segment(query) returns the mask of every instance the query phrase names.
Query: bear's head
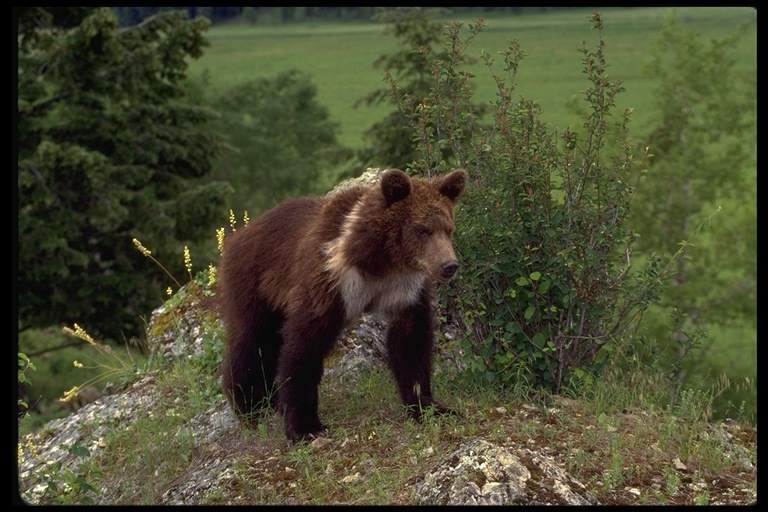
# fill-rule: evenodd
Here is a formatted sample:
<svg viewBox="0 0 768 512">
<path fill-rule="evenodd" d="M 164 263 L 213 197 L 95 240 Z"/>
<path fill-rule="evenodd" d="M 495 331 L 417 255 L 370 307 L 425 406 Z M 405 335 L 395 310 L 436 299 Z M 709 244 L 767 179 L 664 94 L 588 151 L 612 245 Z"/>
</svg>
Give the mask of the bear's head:
<svg viewBox="0 0 768 512">
<path fill-rule="evenodd" d="M 379 232 L 384 238 L 386 252 L 403 272 L 425 272 L 433 277 L 443 281 L 451 280 L 459 267 L 452 244 L 455 205 L 466 188 L 468 176 L 465 170 L 458 169 L 450 173 L 430 180 L 410 177 L 400 170 L 387 170 L 382 177 L 380 186 L 384 202 L 383 210 L 380 214 Z"/>
</svg>

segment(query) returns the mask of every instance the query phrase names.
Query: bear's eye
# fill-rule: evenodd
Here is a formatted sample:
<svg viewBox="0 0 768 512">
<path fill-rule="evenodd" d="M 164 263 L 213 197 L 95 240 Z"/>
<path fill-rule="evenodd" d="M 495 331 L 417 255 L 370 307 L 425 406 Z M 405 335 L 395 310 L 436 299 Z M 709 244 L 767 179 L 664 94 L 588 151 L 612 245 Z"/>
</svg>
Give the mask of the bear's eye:
<svg viewBox="0 0 768 512">
<path fill-rule="evenodd" d="M 417 226 L 416 229 L 416 234 L 421 237 L 423 237 L 429 235 L 429 230 L 425 227 L 421 226 Z"/>
</svg>

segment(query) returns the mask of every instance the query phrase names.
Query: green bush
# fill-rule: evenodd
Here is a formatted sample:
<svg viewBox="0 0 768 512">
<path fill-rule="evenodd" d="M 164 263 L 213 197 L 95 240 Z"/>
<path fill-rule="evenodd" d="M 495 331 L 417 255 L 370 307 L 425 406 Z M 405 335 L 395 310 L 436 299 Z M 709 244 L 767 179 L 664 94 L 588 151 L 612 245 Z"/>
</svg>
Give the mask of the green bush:
<svg viewBox="0 0 768 512">
<path fill-rule="evenodd" d="M 513 98 L 517 70 L 524 55 L 516 40 L 502 53 L 504 77 L 495 73 L 493 58 L 482 55 L 498 87 L 492 123 L 484 124 L 472 106 L 472 75 L 461 69 L 462 55 L 483 27 L 483 19 L 470 27 L 470 34 L 462 39 L 460 23 L 447 29 L 447 58 L 433 57 L 426 49 L 421 52 L 432 71 L 432 86 L 426 99 L 400 92 L 396 83 L 391 81 L 396 100 L 413 130 L 423 160 L 410 164 L 413 171 L 430 175 L 458 165 L 468 169 L 472 182 L 457 214 L 455 241 L 463 270 L 444 298 L 449 313 L 462 317 L 468 333 L 464 347 L 466 370 L 475 381 L 510 383 L 521 380 L 559 392 L 568 387 L 588 384 L 610 353 L 624 346 L 643 311 L 658 298 L 663 279 L 668 273 L 658 257 L 650 256 L 640 271 L 631 271 L 633 234 L 624 224 L 635 188 L 630 184 L 634 156 L 629 135 L 630 110 L 612 121 L 616 95 L 623 91 L 620 81 L 608 80 L 601 16 L 596 13 L 590 18 L 599 40 L 594 52 L 583 46 L 583 68 L 589 83 L 583 95 L 589 106 L 582 130 L 554 133 L 540 120 L 541 108 L 532 100 Z"/>
<path fill-rule="evenodd" d="M 31 379 L 27 376 L 26 371 L 29 370 L 35 371 L 36 367 L 24 353 L 18 351 L 18 375 L 17 380 L 19 391 L 17 400 L 18 416 L 20 421 L 27 417 L 28 413 L 29 405 L 21 396 L 22 395 L 21 390 L 22 386 L 31 383 Z"/>
</svg>

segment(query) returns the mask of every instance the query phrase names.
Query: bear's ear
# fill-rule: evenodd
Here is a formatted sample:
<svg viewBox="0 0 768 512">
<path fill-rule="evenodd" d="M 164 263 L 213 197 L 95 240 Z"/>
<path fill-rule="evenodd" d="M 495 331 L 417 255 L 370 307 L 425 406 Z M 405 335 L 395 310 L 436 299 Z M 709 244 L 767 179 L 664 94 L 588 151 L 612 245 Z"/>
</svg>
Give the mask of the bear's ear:
<svg viewBox="0 0 768 512">
<path fill-rule="evenodd" d="M 435 179 L 433 183 L 434 185 L 440 193 L 446 196 L 455 203 L 464 191 L 466 187 L 468 179 L 468 173 L 463 169 L 457 169 L 448 174 Z"/>
<path fill-rule="evenodd" d="M 411 183 L 410 179 L 403 171 L 396 169 L 385 171 L 381 179 L 381 188 L 387 204 L 391 204 L 406 198 L 411 194 Z"/>
</svg>

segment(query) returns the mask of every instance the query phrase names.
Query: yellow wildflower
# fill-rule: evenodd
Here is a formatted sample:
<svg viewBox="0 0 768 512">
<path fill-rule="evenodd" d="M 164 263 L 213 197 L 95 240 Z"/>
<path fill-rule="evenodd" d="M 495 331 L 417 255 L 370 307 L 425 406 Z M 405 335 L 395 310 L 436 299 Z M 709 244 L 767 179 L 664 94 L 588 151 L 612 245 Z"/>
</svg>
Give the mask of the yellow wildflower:
<svg viewBox="0 0 768 512">
<path fill-rule="evenodd" d="M 208 285 L 211 287 L 215 285 L 216 281 L 216 269 L 213 265 L 209 263 L 208 271 L 209 269 L 208 278 Z"/>
<path fill-rule="evenodd" d="M 92 345 L 96 345 L 95 340 L 84 330 L 79 326 L 75 322 L 74 326 L 74 330 L 68 327 L 64 327 L 63 330 L 68 333 L 85 341 Z"/>
<path fill-rule="evenodd" d="M 67 402 L 78 395 L 80 389 L 78 386 L 74 386 L 73 388 L 65 392 L 63 396 L 58 400 L 61 402 Z"/>
<path fill-rule="evenodd" d="M 223 253 L 223 246 L 225 231 L 224 227 L 217 229 L 216 233 L 217 241 L 217 247 L 220 255 L 221 254 Z"/>
<path fill-rule="evenodd" d="M 39 459 L 39 453 L 37 449 L 35 444 L 33 443 L 32 439 L 28 439 L 26 443 L 27 448 L 33 456 L 37 459 Z"/>
<path fill-rule="evenodd" d="M 179 287 L 182 287 L 178 282 L 173 276 L 157 259 L 153 257 L 151 251 L 145 248 L 138 239 L 134 238 L 133 241 L 134 244 L 143 255 L 149 258 L 157 264 L 166 274 L 170 276 Z"/>
<path fill-rule="evenodd" d="M 185 266 L 191 279 L 192 276 L 191 272 L 192 268 L 192 265 L 190 253 L 188 246 L 184 245 L 184 258 Z"/>
<path fill-rule="evenodd" d="M 134 244 L 143 255 L 148 257 L 151 256 L 151 251 L 144 247 L 138 239 L 134 238 L 133 237 L 133 242 Z"/>
</svg>

